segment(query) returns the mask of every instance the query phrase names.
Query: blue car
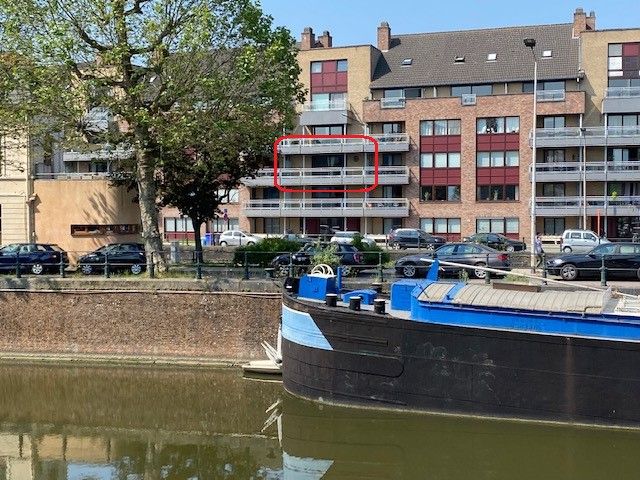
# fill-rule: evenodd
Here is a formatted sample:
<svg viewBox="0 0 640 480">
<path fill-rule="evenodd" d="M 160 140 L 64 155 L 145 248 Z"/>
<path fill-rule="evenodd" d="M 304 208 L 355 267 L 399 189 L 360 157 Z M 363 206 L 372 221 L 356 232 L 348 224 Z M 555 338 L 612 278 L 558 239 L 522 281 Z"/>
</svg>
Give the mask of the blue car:
<svg viewBox="0 0 640 480">
<path fill-rule="evenodd" d="M 0 249 L 0 270 L 6 272 L 11 271 L 15 272 L 19 262 L 21 273 L 31 273 L 35 275 L 40 275 L 47 272 L 54 273 L 59 272 L 61 260 L 65 267 L 68 266 L 68 256 L 66 252 L 58 246 L 53 244 L 27 243 L 19 243 L 15 244 L 10 244 Z"/>
</svg>

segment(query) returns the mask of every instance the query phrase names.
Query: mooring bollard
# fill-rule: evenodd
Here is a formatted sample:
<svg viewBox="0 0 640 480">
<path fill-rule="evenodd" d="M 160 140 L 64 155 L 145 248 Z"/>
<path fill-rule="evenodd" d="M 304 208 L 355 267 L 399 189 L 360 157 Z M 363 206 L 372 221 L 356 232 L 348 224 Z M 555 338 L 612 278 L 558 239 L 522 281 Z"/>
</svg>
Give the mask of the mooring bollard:
<svg viewBox="0 0 640 480">
<path fill-rule="evenodd" d="M 375 299 L 374 302 L 374 312 L 378 314 L 385 314 L 386 308 L 386 301 L 383 299 Z"/>
<path fill-rule="evenodd" d="M 600 275 L 600 283 L 602 287 L 607 286 L 606 272 L 605 261 L 605 255 L 603 255 L 601 260 Z"/>
<path fill-rule="evenodd" d="M 331 307 L 336 307 L 337 305 L 337 294 L 332 293 L 328 293 L 325 297 L 325 302 L 326 306 Z"/>
<path fill-rule="evenodd" d="M 361 297 L 359 296 L 354 296 L 349 298 L 349 309 L 355 311 L 360 311 L 361 309 Z"/>
</svg>

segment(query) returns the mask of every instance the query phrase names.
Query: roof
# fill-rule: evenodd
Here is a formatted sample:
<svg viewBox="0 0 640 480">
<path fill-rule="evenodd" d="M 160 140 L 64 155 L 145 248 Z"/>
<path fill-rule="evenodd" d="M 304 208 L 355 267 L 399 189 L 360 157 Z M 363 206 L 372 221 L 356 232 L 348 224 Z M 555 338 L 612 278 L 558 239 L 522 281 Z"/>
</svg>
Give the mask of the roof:
<svg viewBox="0 0 640 480">
<path fill-rule="evenodd" d="M 553 80 L 577 78 L 579 66 L 579 39 L 572 38 L 572 24 L 557 24 L 446 32 L 391 36 L 391 48 L 382 54 L 375 69 L 371 88 L 415 87 L 424 86 L 476 84 L 516 81 L 533 81 L 533 62 L 530 51 L 523 43 L 524 38 L 536 38 L 535 54 L 538 59 L 538 80 Z M 489 53 L 497 53 L 496 62 L 486 61 Z M 402 66 L 403 59 L 412 58 L 412 66 Z M 543 59 L 542 54 L 546 50 L 552 50 L 552 57 Z M 465 58 L 464 63 L 457 63 L 453 60 L 459 56 Z"/>
</svg>

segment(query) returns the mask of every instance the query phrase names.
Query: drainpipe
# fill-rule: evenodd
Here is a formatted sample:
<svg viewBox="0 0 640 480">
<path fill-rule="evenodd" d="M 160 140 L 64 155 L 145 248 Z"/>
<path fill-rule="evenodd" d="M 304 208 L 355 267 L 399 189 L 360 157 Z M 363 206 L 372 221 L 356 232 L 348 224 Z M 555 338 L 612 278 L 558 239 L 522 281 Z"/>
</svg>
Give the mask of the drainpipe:
<svg viewBox="0 0 640 480">
<path fill-rule="evenodd" d="M 25 187 L 26 195 L 25 193 L 26 215 L 26 242 L 35 242 L 35 232 L 33 214 L 32 208 L 33 196 L 32 160 L 31 138 L 29 130 L 27 130 L 26 153 L 25 178 Z"/>
</svg>

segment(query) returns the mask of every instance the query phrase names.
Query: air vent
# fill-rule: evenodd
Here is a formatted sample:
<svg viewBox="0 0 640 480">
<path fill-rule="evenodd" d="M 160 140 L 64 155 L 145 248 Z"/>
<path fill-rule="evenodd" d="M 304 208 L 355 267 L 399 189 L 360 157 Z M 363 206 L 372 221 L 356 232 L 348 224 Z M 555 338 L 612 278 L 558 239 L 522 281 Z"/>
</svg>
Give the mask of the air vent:
<svg viewBox="0 0 640 480">
<path fill-rule="evenodd" d="M 402 62 L 402 66 L 411 66 L 412 64 L 412 58 L 405 58 Z"/>
<path fill-rule="evenodd" d="M 550 50 L 544 50 L 542 54 L 543 59 L 544 58 L 548 58 L 552 57 L 552 51 Z"/>
<path fill-rule="evenodd" d="M 487 61 L 490 62 L 495 62 L 497 59 L 497 53 L 489 53 L 487 56 Z"/>
<path fill-rule="evenodd" d="M 465 61 L 465 57 L 463 56 L 456 56 L 454 59 L 454 63 L 464 63 Z"/>
</svg>

